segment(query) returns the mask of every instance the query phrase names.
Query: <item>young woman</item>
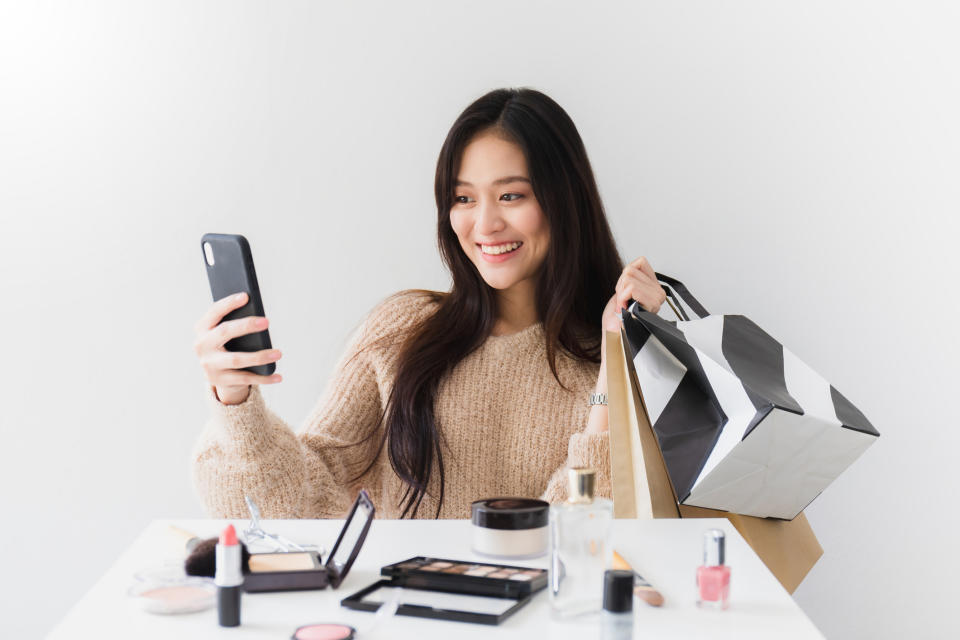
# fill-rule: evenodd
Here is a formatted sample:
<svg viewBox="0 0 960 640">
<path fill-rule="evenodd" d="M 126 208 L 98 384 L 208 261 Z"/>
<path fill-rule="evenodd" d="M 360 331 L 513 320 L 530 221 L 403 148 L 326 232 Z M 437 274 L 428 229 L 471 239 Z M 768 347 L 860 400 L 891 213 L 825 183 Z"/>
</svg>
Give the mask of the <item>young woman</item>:
<svg viewBox="0 0 960 640">
<path fill-rule="evenodd" d="M 382 517 L 469 518 L 471 501 L 496 496 L 525 496 L 560 501 L 566 498 L 566 466 L 591 466 L 598 470 L 598 493 L 610 495 L 607 408 L 590 395 L 606 393 L 603 329 L 619 331 L 618 311 L 634 300 L 655 313 L 666 297 L 644 257 L 624 267 L 618 255 L 581 138 L 568 114 L 548 96 L 530 89 L 494 90 L 471 104 L 454 123 L 440 151 L 435 180 L 440 253 L 453 277 L 450 292 L 406 291 L 391 296 L 366 317 L 321 399 L 298 435 L 266 407 L 258 385 L 280 382 L 280 375 L 260 376 L 237 369 L 280 359 L 279 350 L 232 354 L 222 348 L 228 339 L 267 328 L 267 318 L 248 318 L 219 323 L 228 312 L 247 302 L 244 294 L 215 302 L 197 325 L 196 349 L 208 382 L 213 413 L 195 449 L 193 478 L 211 517 L 243 517 L 245 493 L 254 498 L 267 518 L 343 517 L 360 486 L 368 489 Z"/>
</svg>

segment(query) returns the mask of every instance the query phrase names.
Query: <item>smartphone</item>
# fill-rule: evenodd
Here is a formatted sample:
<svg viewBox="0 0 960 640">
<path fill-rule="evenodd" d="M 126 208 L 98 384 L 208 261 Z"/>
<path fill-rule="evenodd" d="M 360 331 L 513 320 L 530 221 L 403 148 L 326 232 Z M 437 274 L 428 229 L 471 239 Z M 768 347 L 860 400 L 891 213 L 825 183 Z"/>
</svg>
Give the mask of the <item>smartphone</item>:
<svg viewBox="0 0 960 640">
<path fill-rule="evenodd" d="M 265 316 L 264 308 L 261 297 L 249 243 L 243 235 L 209 233 L 202 236 L 201 246 L 213 300 L 216 301 L 236 293 L 244 292 L 248 293 L 248 302 L 243 306 L 228 313 L 221 322 L 250 316 Z M 232 338 L 224 346 L 227 351 L 242 352 L 252 352 L 272 348 L 268 330 Z M 275 370 L 275 362 L 243 368 L 258 375 L 271 375 Z"/>
</svg>

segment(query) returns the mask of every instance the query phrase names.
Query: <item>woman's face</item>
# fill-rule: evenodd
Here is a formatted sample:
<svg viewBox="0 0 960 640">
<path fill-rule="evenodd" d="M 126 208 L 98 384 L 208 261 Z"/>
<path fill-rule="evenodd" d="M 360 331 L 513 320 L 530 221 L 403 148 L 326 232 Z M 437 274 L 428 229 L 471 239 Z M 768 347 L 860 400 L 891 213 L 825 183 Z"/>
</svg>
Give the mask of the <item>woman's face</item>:
<svg viewBox="0 0 960 640">
<path fill-rule="evenodd" d="M 476 137 L 465 147 L 456 181 L 454 203 L 450 211 L 451 224 L 463 249 L 488 285 L 499 290 L 508 290 L 520 286 L 535 285 L 538 272 L 547 254 L 550 240 L 549 224 L 532 191 L 525 157 L 519 146 L 490 132 Z"/>
</svg>

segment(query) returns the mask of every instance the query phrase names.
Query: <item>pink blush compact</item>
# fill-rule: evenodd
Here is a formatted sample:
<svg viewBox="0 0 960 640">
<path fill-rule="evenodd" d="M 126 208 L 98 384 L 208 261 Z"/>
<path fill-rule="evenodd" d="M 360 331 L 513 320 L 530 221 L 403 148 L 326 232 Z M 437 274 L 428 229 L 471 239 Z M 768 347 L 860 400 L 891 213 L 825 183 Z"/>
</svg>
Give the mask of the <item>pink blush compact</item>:
<svg viewBox="0 0 960 640">
<path fill-rule="evenodd" d="M 292 636 L 292 640 L 351 640 L 355 634 L 355 629 L 349 626 L 340 624 L 312 624 L 299 627 Z"/>
</svg>

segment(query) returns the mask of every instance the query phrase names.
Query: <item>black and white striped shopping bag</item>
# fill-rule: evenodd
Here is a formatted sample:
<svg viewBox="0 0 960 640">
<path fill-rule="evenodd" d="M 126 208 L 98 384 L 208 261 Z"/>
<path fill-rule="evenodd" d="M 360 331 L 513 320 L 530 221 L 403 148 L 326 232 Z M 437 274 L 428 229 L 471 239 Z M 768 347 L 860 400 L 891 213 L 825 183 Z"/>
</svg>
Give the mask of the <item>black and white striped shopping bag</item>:
<svg viewBox="0 0 960 640">
<path fill-rule="evenodd" d="M 742 315 L 710 315 L 679 281 L 657 274 L 679 319 L 673 322 L 643 310 L 636 302 L 622 314 L 633 372 L 680 503 L 760 517 L 792 519 L 880 436 L 867 418 L 829 383 L 752 321 Z M 687 309 L 699 317 L 690 320 Z"/>
</svg>

